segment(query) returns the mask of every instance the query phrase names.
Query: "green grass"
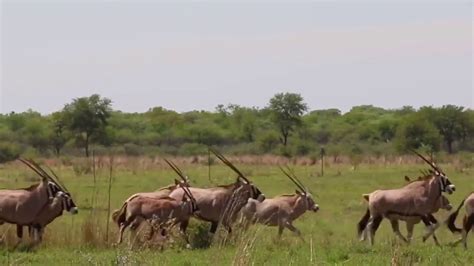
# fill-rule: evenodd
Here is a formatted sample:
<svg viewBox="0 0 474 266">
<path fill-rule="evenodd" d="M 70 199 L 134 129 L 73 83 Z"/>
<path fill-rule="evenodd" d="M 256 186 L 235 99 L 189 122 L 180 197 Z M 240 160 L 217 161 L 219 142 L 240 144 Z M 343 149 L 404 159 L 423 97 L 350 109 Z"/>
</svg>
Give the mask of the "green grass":
<svg viewBox="0 0 474 266">
<path fill-rule="evenodd" d="M 367 207 L 360 195 L 377 189 L 401 187 L 404 183 L 403 175 L 416 176 L 425 165 L 362 165 L 354 172 L 349 165 L 329 165 L 323 178 L 317 176 L 318 167 L 312 166 L 295 166 L 296 173 L 310 189 L 321 209 L 318 213 L 307 213 L 294 223 L 303 233 L 305 242 L 285 230 L 282 239 L 277 239 L 277 228 L 253 226 L 247 233 L 232 235 L 224 246 L 216 242 L 208 248 L 187 250 L 179 242 L 161 251 L 155 248 L 136 249 L 130 250 L 126 242 L 119 247 L 113 247 L 109 244 L 116 241 L 117 227 L 111 223 L 108 244 L 106 240 L 107 206 L 108 168 L 99 168 L 97 174 L 97 193 L 95 193 L 92 174 L 76 175 L 70 166 L 54 167 L 73 195 L 80 208 L 79 214 L 74 216 L 66 213 L 55 221 L 47 228 L 43 244 L 30 249 L 26 243 L 12 250 L 11 244 L 14 239 L 14 226 L 6 225 L 0 226 L 0 232 L 6 239 L 0 250 L 0 264 L 28 265 L 65 264 L 85 265 L 89 264 L 100 265 L 207 265 L 211 263 L 219 265 L 306 265 L 311 264 L 320 265 L 471 265 L 474 261 L 474 241 L 470 238 L 471 249 L 466 251 L 461 247 L 452 247 L 448 244 L 458 238 L 443 227 L 436 232 L 443 246 L 437 248 L 431 240 L 422 244 L 421 237 L 424 231 L 422 224 L 417 226 L 413 243 L 409 246 L 398 241 L 392 233 L 388 222 L 384 221 L 376 236 L 374 247 L 370 248 L 367 243 L 359 243 L 356 237 L 355 226 Z M 125 162 L 119 163 L 114 171 L 111 198 L 112 210 L 118 208 L 129 195 L 141 191 L 150 191 L 171 183 L 175 175 L 168 167 L 129 165 Z M 281 194 L 294 192 L 295 186 L 274 166 L 238 165 L 259 187 L 269 197 Z M 235 175 L 224 166 L 216 165 L 212 167 L 212 184 L 208 179 L 208 167 L 200 165 L 182 165 L 181 169 L 188 174 L 194 186 L 208 186 L 233 182 Z M 9 164 L 0 168 L 0 187 L 16 188 L 32 184 L 35 180 L 31 171 L 19 164 Z M 472 174 L 455 172 L 446 164 L 445 169 L 458 190 L 449 198 L 455 207 L 467 193 L 473 190 Z M 195 239 L 199 230 L 203 230 L 201 222 L 193 221 L 189 231 Z M 436 216 L 443 220 L 448 216 L 447 212 L 441 211 Z"/>
</svg>

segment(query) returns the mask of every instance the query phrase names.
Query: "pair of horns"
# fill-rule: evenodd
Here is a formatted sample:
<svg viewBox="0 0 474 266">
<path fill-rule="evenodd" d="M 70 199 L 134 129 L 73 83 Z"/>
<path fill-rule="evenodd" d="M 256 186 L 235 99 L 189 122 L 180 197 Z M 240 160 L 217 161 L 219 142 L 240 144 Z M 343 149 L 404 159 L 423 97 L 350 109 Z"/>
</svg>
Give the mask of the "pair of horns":
<svg viewBox="0 0 474 266">
<path fill-rule="evenodd" d="M 178 175 L 183 180 L 186 185 L 189 185 L 187 177 L 184 174 L 179 168 L 178 166 L 171 161 L 164 159 L 164 160 Z M 188 187 L 187 187 L 183 185 L 175 179 L 175 180 L 178 184 L 183 190 L 184 192 L 190 199 L 195 205 L 196 203 L 196 201 Z"/>
<path fill-rule="evenodd" d="M 298 188 L 302 190 L 302 192 L 306 193 L 307 191 L 307 190 L 302 183 L 296 176 L 292 170 L 287 166 L 286 165 L 287 171 L 286 171 L 280 166 L 279 166 L 280 170 L 295 184 Z"/>
<path fill-rule="evenodd" d="M 177 165 L 170 161 L 166 159 L 164 159 L 164 160 L 180 177 L 186 184 L 188 184 L 188 180 L 187 176 L 185 176 L 183 172 L 179 169 Z"/>
<path fill-rule="evenodd" d="M 64 191 L 64 192 L 69 193 L 69 192 L 63 184 L 59 181 L 59 177 L 56 175 L 52 169 L 48 167 L 49 171 L 53 174 L 55 178 L 51 177 L 39 164 L 34 161 L 30 159 L 26 159 L 20 158 L 18 160 L 25 164 L 26 165 L 41 177 L 48 180 L 52 181 L 54 183 Z"/>
<path fill-rule="evenodd" d="M 436 171 L 439 173 L 443 173 L 443 171 L 438 167 L 437 167 L 435 163 L 427 159 L 422 155 L 415 150 L 410 150 L 418 156 L 434 169 Z"/>
<path fill-rule="evenodd" d="M 191 192 L 189 188 L 182 184 L 179 184 L 179 186 L 183 189 L 184 193 L 188 196 L 193 203 L 197 205 L 196 199 L 194 197 Z"/>
<path fill-rule="evenodd" d="M 237 173 L 239 177 L 243 179 L 246 183 L 250 184 L 250 183 L 249 179 L 246 178 L 243 173 L 242 173 L 228 160 L 220 153 L 214 149 L 213 148 L 209 148 L 210 151 L 225 164 L 235 172 Z"/>
</svg>

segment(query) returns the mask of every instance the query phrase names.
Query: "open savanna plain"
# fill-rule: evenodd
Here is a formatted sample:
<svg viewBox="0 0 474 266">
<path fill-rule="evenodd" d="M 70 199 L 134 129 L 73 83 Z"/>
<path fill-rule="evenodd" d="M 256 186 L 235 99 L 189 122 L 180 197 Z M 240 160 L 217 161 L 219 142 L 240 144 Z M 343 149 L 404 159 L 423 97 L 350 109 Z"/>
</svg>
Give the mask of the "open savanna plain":
<svg viewBox="0 0 474 266">
<path fill-rule="evenodd" d="M 436 247 L 430 238 L 425 244 L 420 238 L 424 232 L 423 225 L 416 226 L 414 240 L 411 245 L 404 244 L 393 235 L 389 223 L 384 221 L 375 238 L 375 244 L 372 248 L 366 243 L 360 243 L 356 236 L 356 225 L 367 207 L 361 195 L 377 189 L 402 187 L 405 183 L 404 176 L 416 177 L 428 166 L 420 162 L 361 164 L 355 168 L 349 164 L 326 164 L 324 176 L 320 176 L 319 165 L 289 164 L 295 171 L 297 175 L 313 194 L 321 209 L 318 213 L 308 212 L 293 224 L 303 232 L 304 241 L 285 230 L 282 239 L 277 239 L 277 228 L 254 226 L 244 233 L 237 229 L 229 236 L 220 229 L 212 241 L 206 240 L 209 225 L 192 219 L 189 231 L 194 248 L 189 251 L 176 234 L 175 242 L 166 244 L 163 249 L 155 245 L 128 247 L 128 232 L 123 244 L 117 247 L 113 245 L 117 237 L 117 226 L 109 219 L 111 211 L 120 207 L 126 198 L 136 192 L 151 191 L 172 183 L 176 175 L 160 158 L 114 158 L 110 188 L 110 212 L 109 208 L 109 185 L 110 163 L 108 157 L 101 157 L 95 165 L 95 179 L 90 160 L 80 159 L 37 159 L 42 163 L 52 167 L 71 192 L 80 209 L 77 215 L 64 214 L 47 227 L 43 242 L 39 246 L 31 247 L 26 241 L 13 249 L 16 229 L 10 225 L 1 225 L 0 230 L 4 240 L 0 248 L 0 265 L 73 265 L 251 265 L 456 265 L 474 265 L 474 242 L 471 235 L 469 240 L 470 248 L 466 251 L 461 246 L 453 247 L 449 244 L 459 237 L 453 235 L 443 226 L 436 232 L 442 246 Z M 257 160 L 250 163 L 243 163 L 231 157 L 229 159 L 257 185 L 267 197 L 293 193 L 296 187 L 280 171 L 277 163 L 264 163 Z M 236 176 L 232 171 L 216 161 L 211 165 L 210 174 L 206 159 L 192 163 L 188 159 L 171 159 L 189 176 L 192 186 L 205 187 L 232 183 Z M 451 163 L 439 163 L 458 189 L 449 199 L 456 208 L 466 194 L 474 189 L 474 169 L 459 167 Z M 17 161 L 0 166 L 0 188 L 26 187 L 38 181 L 37 177 L 25 166 Z M 442 222 L 449 214 L 443 210 L 435 215 Z M 403 222 L 401 231 L 405 233 Z"/>
</svg>

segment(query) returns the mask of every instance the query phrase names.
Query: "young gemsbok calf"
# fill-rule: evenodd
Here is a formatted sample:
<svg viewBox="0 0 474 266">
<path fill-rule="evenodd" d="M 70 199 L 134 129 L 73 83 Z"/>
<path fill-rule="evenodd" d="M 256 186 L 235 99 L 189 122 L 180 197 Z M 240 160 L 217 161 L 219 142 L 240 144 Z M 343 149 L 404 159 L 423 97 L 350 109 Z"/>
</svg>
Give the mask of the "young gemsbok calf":
<svg viewBox="0 0 474 266">
<path fill-rule="evenodd" d="M 119 236 L 117 244 L 121 244 L 124 230 L 128 227 L 137 219 L 149 221 L 153 221 L 159 223 L 165 223 L 171 220 L 179 221 L 188 220 L 191 215 L 198 210 L 196 201 L 186 185 L 182 185 L 176 179 L 175 181 L 184 192 L 182 199 L 179 201 L 169 197 L 153 198 L 142 196 L 138 196 L 134 198 L 125 205 L 124 205 L 123 210 L 125 213 L 125 219 L 120 225 Z M 189 241 L 186 236 L 186 240 L 189 246 Z"/>
<path fill-rule="evenodd" d="M 259 223 L 271 226 L 278 226 L 278 236 L 281 236 L 285 227 L 300 237 L 301 237 L 301 232 L 293 225 L 293 221 L 298 218 L 307 211 L 317 212 L 319 210 L 319 206 L 314 201 L 311 194 L 304 186 L 300 180 L 296 176 L 291 174 L 280 167 L 281 171 L 301 190 L 296 190 L 296 194 L 290 195 L 283 195 L 262 200 L 256 199 L 249 199 L 246 205 L 242 209 L 243 218 L 245 219 L 244 223 Z"/>
<path fill-rule="evenodd" d="M 451 232 L 456 233 L 462 233 L 462 238 L 455 242 L 456 245 L 462 242 L 465 249 L 467 249 L 467 236 L 469 231 L 473 230 L 474 226 L 474 192 L 471 192 L 461 203 L 455 212 L 450 215 L 446 222 Z M 461 229 L 456 227 L 455 221 L 462 206 L 465 206 L 466 213 L 463 219 L 463 228 Z"/>
<path fill-rule="evenodd" d="M 432 235 L 438 227 L 438 224 L 432 213 L 438 203 L 443 192 L 451 194 L 455 191 L 455 187 L 449 180 L 445 173 L 442 172 L 440 168 L 417 152 L 412 151 L 432 167 L 434 171 L 430 172 L 426 179 L 412 182 L 399 189 L 383 190 L 378 190 L 369 194 L 368 199 L 369 204 L 367 212 L 358 224 L 358 231 L 359 237 L 363 240 L 367 234 L 369 242 L 372 246 L 375 231 L 383 219 L 391 215 L 418 217 L 428 226 L 429 232 L 422 237 L 424 241 Z"/>
</svg>

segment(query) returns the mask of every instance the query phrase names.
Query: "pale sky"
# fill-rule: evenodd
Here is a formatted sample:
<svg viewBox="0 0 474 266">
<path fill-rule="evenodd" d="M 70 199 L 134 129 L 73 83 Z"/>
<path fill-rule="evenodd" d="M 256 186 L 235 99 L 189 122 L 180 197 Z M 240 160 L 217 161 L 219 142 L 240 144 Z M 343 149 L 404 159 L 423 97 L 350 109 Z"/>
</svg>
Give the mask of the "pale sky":
<svg viewBox="0 0 474 266">
<path fill-rule="evenodd" d="M 151 1 L 1 1 L 1 70 L 0 113 L 25 111 L 30 108 L 45 114 L 59 110 L 74 98 L 98 93 L 112 99 L 114 108 L 128 112 L 143 112 L 156 105 L 181 112 L 197 109 L 212 110 L 219 104 L 235 103 L 240 105 L 264 107 L 275 93 L 287 91 L 301 93 L 311 109 L 336 108 L 347 111 L 354 105 L 370 104 L 387 108 L 397 108 L 407 105 L 416 106 L 453 104 L 473 108 L 473 7 L 470 1 L 451 0 L 385 1 L 332 0 L 297 3 L 266 1 L 257 4 L 240 2 L 159 3 Z"/>
</svg>

